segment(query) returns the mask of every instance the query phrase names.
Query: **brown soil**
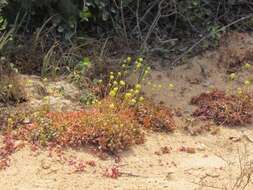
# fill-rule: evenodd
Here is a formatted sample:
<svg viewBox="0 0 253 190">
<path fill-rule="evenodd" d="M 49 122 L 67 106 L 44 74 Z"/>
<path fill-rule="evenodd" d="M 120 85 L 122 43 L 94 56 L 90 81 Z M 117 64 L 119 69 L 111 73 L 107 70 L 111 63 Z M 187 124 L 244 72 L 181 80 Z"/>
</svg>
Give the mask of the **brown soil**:
<svg viewBox="0 0 253 190">
<path fill-rule="evenodd" d="M 220 58 L 223 51 L 217 50 L 191 59 L 188 64 L 179 66 L 172 70 L 153 71 L 150 78 L 153 84 L 144 86 L 144 91 L 145 95 L 174 109 L 178 128 L 173 134 L 159 133 L 147 133 L 146 142 L 142 145 L 138 145 L 125 152 L 120 155 L 121 160 L 118 164 L 113 157 L 107 157 L 104 161 L 87 150 L 66 150 L 66 155 L 74 155 L 83 160 L 95 160 L 96 167 L 87 167 L 84 172 L 77 173 L 72 170 L 70 166 L 62 164 L 54 158 L 49 158 L 46 151 L 32 152 L 29 148 L 25 148 L 18 151 L 11 157 L 11 165 L 6 170 L 0 171 L 0 189 L 9 190 L 76 190 L 82 189 L 99 190 L 188 190 L 209 190 L 213 189 L 242 190 L 246 179 L 242 174 L 247 175 L 252 172 L 252 168 L 251 163 L 253 159 L 253 135 L 252 124 L 244 127 L 232 128 L 227 128 L 223 126 L 218 126 L 210 122 L 203 122 L 191 117 L 192 112 L 197 108 L 189 103 L 191 98 L 205 92 L 210 91 L 215 88 L 222 90 L 229 89 L 229 93 L 238 87 L 242 85 L 244 80 L 248 78 L 253 71 L 252 67 L 246 71 L 242 70 L 237 73 L 238 78 L 237 82 L 229 83 L 227 71 L 221 67 Z M 117 165 L 121 176 L 114 180 L 103 175 L 105 170 Z M 248 43 L 244 43 L 243 48 L 253 49 L 253 36 L 247 35 Z M 249 179 L 249 185 L 244 189 L 249 190 L 253 189 L 253 182 Z M 237 179 L 244 179 L 240 185 L 236 186 Z M 70 104 L 65 103 L 75 109 L 76 103 Z M 174 86 L 173 90 L 168 87 L 171 82 Z M 233 40 L 233 44 L 241 43 L 240 41 L 234 42 Z M 67 100 L 71 102 L 71 98 L 62 99 Z M 251 85 L 248 90 L 253 90 Z"/>
</svg>

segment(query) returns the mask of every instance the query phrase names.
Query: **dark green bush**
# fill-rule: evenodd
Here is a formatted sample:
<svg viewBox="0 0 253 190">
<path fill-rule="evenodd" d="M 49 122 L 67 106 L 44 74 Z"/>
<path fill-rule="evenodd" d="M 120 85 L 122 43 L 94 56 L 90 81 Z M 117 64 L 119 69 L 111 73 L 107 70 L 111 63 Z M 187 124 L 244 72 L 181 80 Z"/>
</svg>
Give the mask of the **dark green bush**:
<svg viewBox="0 0 253 190">
<path fill-rule="evenodd" d="M 116 34 L 124 39 L 131 40 L 135 40 L 140 47 L 145 48 L 151 45 L 167 44 L 168 40 L 173 39 L 180 39 L 187 37 L 194 39 L 200 38 L 202 36 L 211 33 L 211 38 L 215 39 L 219 37 L 218 31 L 223 26 L 252 13 L 253 7 L 251 0 L 156 0 L 158 1 L 150 0 L 86 0 L 84 5 L 84 0 L 8 0 L 8 5 L 5 3 L 0 4 L 0 9 L 3 8 L 3 16 L 8 19 L 9 25 L 13 23 L 18 12 L 23 19 L 21 30 L 27 33 L 31 33 L 37 30 L 47 19 L 52 18 L 47 22 L 46 26 L 54 29 L 54 31 L 69 39 L 76 34 L 88 34 L 98 37 L 105 36 L 109 34 Z M 245 19 L 244 22 L 239 22 L 232 28 L 240 30 L 251 30 L 253 25 L 252 19 Z"/>
<path fill-rule="evenodd" d="M 124 23 L 127 30 L 129 32 L 135 28 L 138 20 L 139 20 L 140 28 L 145 31 L 145 27 L 151 25 L 157 15 L 161 15 L 156 26 L 161 29 L 164 28 L 168 32 L 179 30 L 183 27 L 190 31 L 199 33 L 209 25 L 215 25 L 226 24 L 242 16 L 252 12 L 252 2 L 249 0 L 242 1 L 236 0 L 223 0 L 219 1 L 207 0 L 178 0 L 174 1 L 170 0 L 160 0 L 156 1 L 150 0 L 142 0 L 138 1 L 134 0 L 121 0 L 87 0 L 85 5 L 83 0 L 8 0 L 8 5 L 4 10 L 7 17 L 12 20 L 15 18 L 17 12 L 20 11 L 27 14 L 27 22 L 36 26 L 40 26 L 44 20 L 53 15 L 58 14 L 58 20 L 55 20 L 55 24 L 66 22 L 71 26 L 76 23 L 81 27 L 84 21 L 97 25 L 107 25 L 114 26 L 115 31 L 116 30 L 123 27 L 122 24 Z M 6 5 L 6 1 L 2 1 L 0 4 L 0 9 L 2 5 Z"/>
</svg>

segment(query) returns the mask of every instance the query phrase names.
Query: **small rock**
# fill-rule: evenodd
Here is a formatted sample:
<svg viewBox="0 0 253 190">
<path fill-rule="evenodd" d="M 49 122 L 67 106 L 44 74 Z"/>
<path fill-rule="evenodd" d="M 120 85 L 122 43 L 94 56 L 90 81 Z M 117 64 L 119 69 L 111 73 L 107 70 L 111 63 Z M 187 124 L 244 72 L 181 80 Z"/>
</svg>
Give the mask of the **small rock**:
<svg viewBox="0 0 253 190">
<path fill-rule="evenodd" d="M 205 151 L 207 149 L 206 145 L 202 144 L 198 144 L 196 148 L 198 151 Z"/>
<path fill-rule="evenodd" d="M 17 150 L 22 148 L 26 145 L 25 144 L 23 141 L 19 140 L 16 140 L 18 141 L 15 141 L 15 149 Z"/>
<path fill-rule="evenodd" d="M 166 178 L 168 180 L 172 180 L 172 176 L 174 173 L 175 172 L 171 171 L 167 173 Z"/>
<path fill-rule="evenodd" d="M 240 137 L 230 136 L 229 139 L 230 140 L 234 142 L 238 142 L 242 140 L 241 139 Z"/>
<path fill-rule="evenodd" d="M 46 170 L 50 168 L 51 168 L 51 163 L 48 162 L 44 160 L 42 160 L 41 165 L 42 168 Z"/>
</svg>

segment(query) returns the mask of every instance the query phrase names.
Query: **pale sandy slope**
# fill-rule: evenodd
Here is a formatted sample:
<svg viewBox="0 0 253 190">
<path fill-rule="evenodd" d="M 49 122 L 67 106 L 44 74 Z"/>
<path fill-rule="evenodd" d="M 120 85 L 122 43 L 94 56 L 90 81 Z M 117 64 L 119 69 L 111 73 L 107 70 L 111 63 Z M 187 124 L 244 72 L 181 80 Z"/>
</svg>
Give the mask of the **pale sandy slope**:
<svg viewBox="0 0 253 190">
<path fill-rule="evenodd" d="M 116 164 L 112 157 L 102 160 L 84 150 L 76 151 L 72 150 L 68 150 L 66 154 L 70 155 L 74 155 L 81 159 L 88 160 L 95 160 L 97 167 L 87 167 L 86 171 L 81 173 L 74 173 L 71 167 L 62 164 L 53 159 L 49 158 L 46 151 L 41 151 L 36 156 L 27 148 L 19 151 L 12 156 L 11 166 L 4 171 L 0 171 L 0 189 L 7 190 L 122 190 L 197 190 L 202 189 L 206 190 L 210 189 L 233 189 L 236 180 L 243 168 L 240 168 L 239 160 L 241 160 L 241 166 L 247 167 L 253 158 L 253 144 L 250 140 L 253 136 L 253 126 L 249 126 L 241 128 L 228 128 L 220 127 L 217 133 L 213 135 L 209 132 L 204 132 L 202 135 L 192 136 L 182 129 L 187 125 L 184 121 L 191 113 L 195 108 L 189 105 L 191 97 L 205 91 L 209 90 L 214 86 L 218 88 L 223 89 L 227 86 L 226 75 L 224 71 L 216 66 L 219 59 L 219 53 L 215 52 L 210 52 L 202 56 L 199 56 L 189 61 L 193 64 L 190 66 L 183 65 L 178 67 L 172 71 L 152 71 L 152 81 L 158 85 L 162 83 L 163 87 L 159 90 L 152 90 L 147 85 L 145 88 L 146 95 L 152 97 L 157 101 L 162 101 L 166 104 L 181 111 L 183 116 L 176 118 L 179 127 L 174 134 L 170 134 L 148 133 L 145 144 L 136 146 L 121 155 L 121 159 L 119 169 L 123 174 L 117 179 L 111 179 L 103 176 L 105 169 Z M 173 149 L 170 154 L 158 155 L 154 153 L 164 146 L 168 146 Z M 182 146 L 195 148 L 196 153 L 192 154 L 179 151 Z M 245 76 L 248 76 L 247 70 L 240 72 L 240 81 L 243 82 Z M 175 90 L 170 93 L 167 87 L 169 83 L 175 84 Z M 192 122 L 193 130 L 200 126 L 204 123 L 198 122 Z M 202 75 L 199 65 L 202 65 L 207 75 L 207 79 Z M 251 190 L 253 187 L 251 180 L 245 189 Z M 240 82 L 232 86 L 234 89 Z M 237 190 L 242 189 L 238 186 Z M 247 45 L 251 46 L 252 42 Z"/>
</svg>

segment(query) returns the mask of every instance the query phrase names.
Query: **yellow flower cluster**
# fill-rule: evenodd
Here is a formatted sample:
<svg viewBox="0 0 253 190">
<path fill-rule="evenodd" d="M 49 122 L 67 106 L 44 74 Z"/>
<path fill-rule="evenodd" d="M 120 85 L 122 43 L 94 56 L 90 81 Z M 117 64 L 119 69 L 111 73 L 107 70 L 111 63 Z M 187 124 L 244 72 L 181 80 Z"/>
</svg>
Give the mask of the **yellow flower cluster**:
<svg viewBox="0 0 253 190">
<path fill-rule="evenodd" d="M 120 80 L 119 84 L 122 86 L 125 86 L 126 85 L 125 81 L 121 80 Z"/>
<path fill-rule="evenodd" d="M 135 105 L 136 103 L 144 101 L 144 97 L 140 96 L 140 92 L 142 87 L 141 84 L 139 84 L 139 83 L 135 85 L 134 88 L 135 89 L 131 89 L 127 91 L 129 92 L 126 92 L 124 96 L 124 100 L 128 102 L 132 105 Z"/>
<path fill-rule="evenodd" d="M 119 88 L 118 87 L 114 87 L 114 89 L 113 87 L 109 94 L 111 97 L 115 97 L 117 95 Z"/>
<path fill-rule="evenodd" d="M 117 98 L 130 105 L 134 105 L 140 102 L 144 102 L 144 97 L 141 96 L 141 91 L 142 87 L 141 84 L 144 80 L 146 76 L 150 73 L 152 67 L 148 67 L 143 64 L 144 60 L 142 57 L 138 57 L 138 58 L 134 60 L 130 56 L 125 59 L 124 59 L 122 64 L 121 67 L 121 71 L 117 72 L 110 72 L 109 77 L 109 82 L 107 86 L 107 89 L 110 97 Z M 132 72 L 132 71 L 136 72 L 137 71 L 140 75 L 137 82 L 136 83 L 132 89 L 129 89 L 125 79 L 128 73 Z M 100 84 L 104 81 L 100 80 L 99 79 L 98 84 Z M 110 105 L 110 108 L 113 108 L 113 105 Z M 131 63 L 135 63 L 136 64 L 131 64 Z"/>
<path fill-rule="evenodd" d="M 248 80 L 245 80 L 244 83 L 245 86 L 248 86 L 252 83 Z"/>
<path fill-rule="evenodd" d="M 141 68 L 144 60 L 142 59 L 144 58 L 139 57 L 141 58 L 138 58 L 135 62 L 135 66 L 137 70 Z"/>
<path fill-rule="evenodd" d="M 174 87 L 174 84 L 170 83 L 169 84 L 168 86 L 170 90 L 174 89 L 175 85 Z"/>
<path fill-rule="evenodd" d="M 237 88 L 237 94 L 239 95 L 243 94 L 243 92 L 242 88 Z"/>
<path fill-rule="evenodd" d="M 251 64 L 247 63 L 244 65 L 245 69 L 247 69 L 251 68 Z"/>
<path fill-rule="evenodd" d="M 231 73 L 229 76 L 230 80 L 235 80 L 236 78 L 236 74 L 235 73 Z"/>
<path fill-rule="evenodd" d="M 125 86 L 126 86 L 126 82 L 124 80 L 120 80 L 121 74 L 122 76 L 121 72 L 118 72 L 117 75 L 116 79 L 113 72 L 110 72 L 110 78 L 109 76 L 110 81 L 109 82 L 109 86 L 111 86 L 109 93 L 110 96 L 112 97 L 116 97 L 119 91 Z"/>
<path fill-rule="evenodd" d="M 130 56 L 128 57 L 124 60 L 123 61 L 122 68 L 126 68 L 128 64 L 129 65 L 132 61 L 132 58 Z"/>
</svg>

